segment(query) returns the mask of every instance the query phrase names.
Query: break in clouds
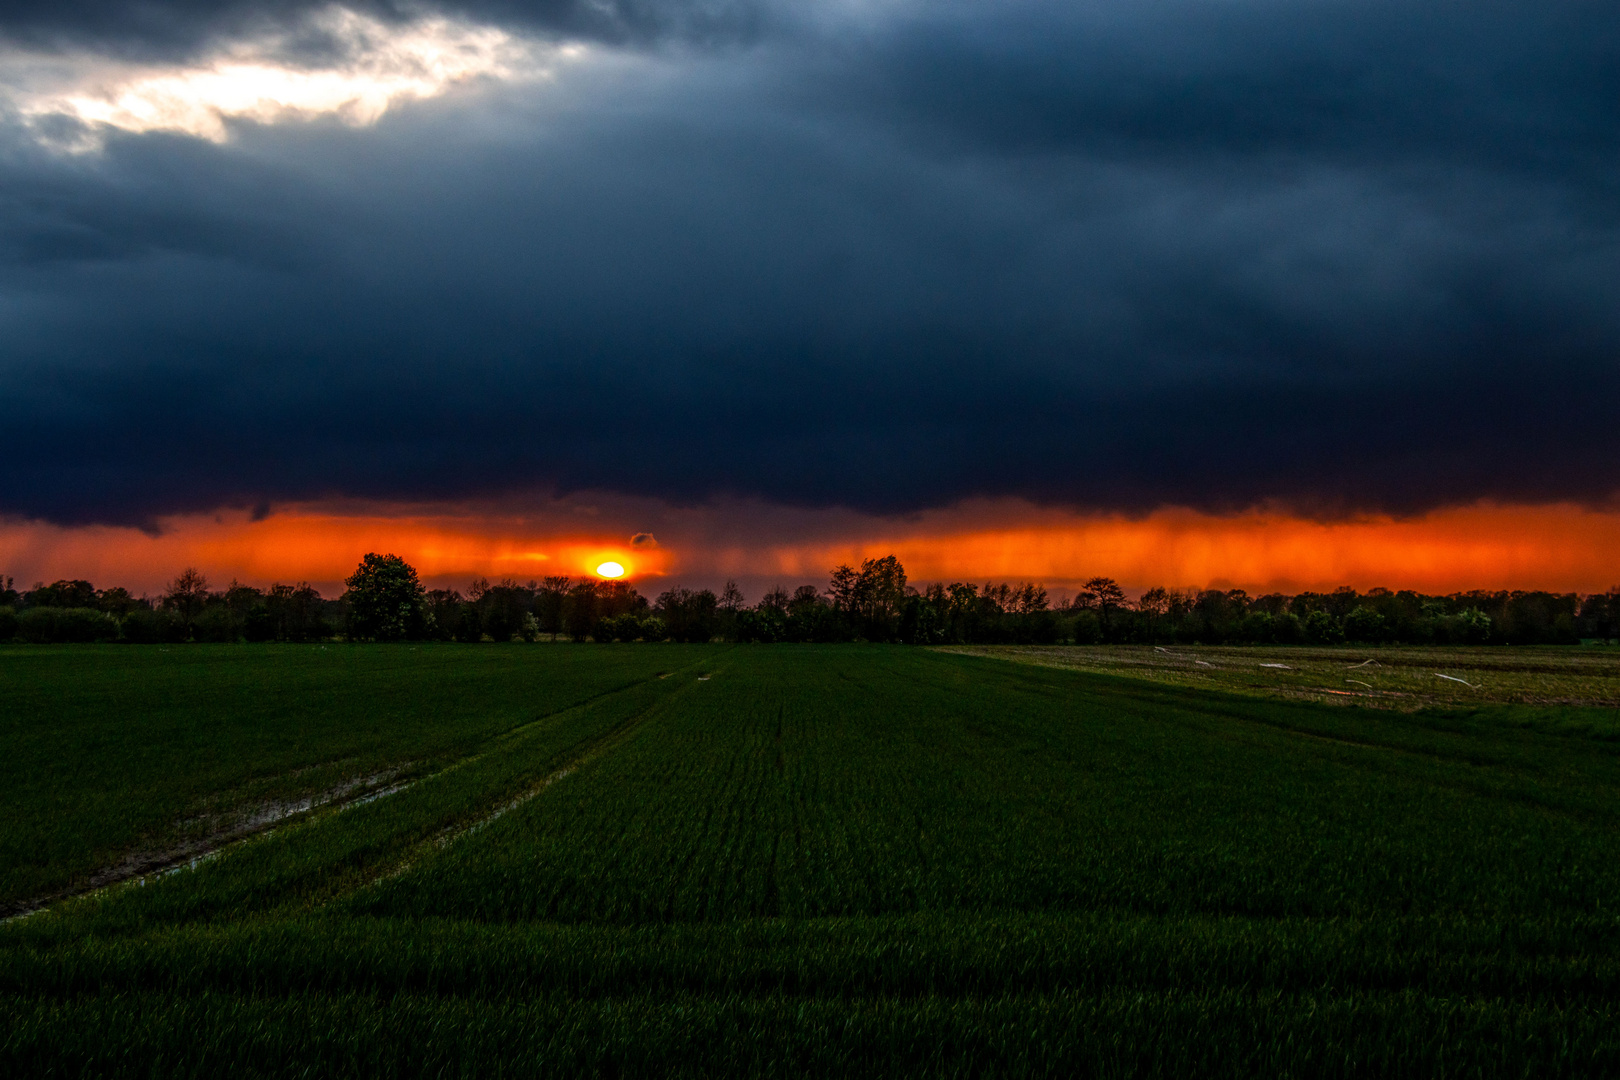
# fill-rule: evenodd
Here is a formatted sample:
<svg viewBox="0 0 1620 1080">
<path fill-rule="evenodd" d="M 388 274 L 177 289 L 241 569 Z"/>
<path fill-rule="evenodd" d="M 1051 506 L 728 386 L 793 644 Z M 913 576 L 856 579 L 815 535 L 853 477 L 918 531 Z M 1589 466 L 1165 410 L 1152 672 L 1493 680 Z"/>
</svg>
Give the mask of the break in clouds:
<svg viewBox="0 0 1620 1080">
<path fill-rule="evenodd" d="M 141 522 L 166 513 L 332 496 L 416 500 L 595 490 L 688 503 L 730 497 L 892 514 L 990 496 L 1085 508 L 1292 506 L 1305 512 L 1408 511 L 1480 499 L 1610 501 L 1620 473 L 1620 21 L 1610 4 L 1283 2 L 684 4 L 229 4 L 102 2 L 9 5 L 0 19 L 0 381 L 8 434 L 0 513 L 69 522 Z"/>
</svg>

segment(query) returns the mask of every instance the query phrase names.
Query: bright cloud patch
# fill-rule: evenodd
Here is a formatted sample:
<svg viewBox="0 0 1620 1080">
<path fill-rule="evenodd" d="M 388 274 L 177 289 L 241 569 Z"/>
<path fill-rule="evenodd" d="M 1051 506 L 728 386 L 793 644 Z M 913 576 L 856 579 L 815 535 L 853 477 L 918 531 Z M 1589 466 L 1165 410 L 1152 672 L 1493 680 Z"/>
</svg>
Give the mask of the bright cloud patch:
<svg viewBox="0 0 1620 1080">
<path fill-rule="evenodd" d="M 17 111 L 36 124 L 50 117 L 67 117 L 95 130 L 104 127 L 133 132 L 176 131 L 219 142 L 229 137 L 228 119 L 269 123 L 331 115 L 356 126 L 373 123 L 398 101 L 432 98 L 473 79 L 544 79 L 554 63 L 582 52 L 581 45 L 558 46 L 523 39 L 496 28 L 436 17 L 394 26 L 336 6 L 316 15 L 297 31 L 319 33 L 329 44 L 318 63 L 302 63 L 290 56 L 291 31 L 228 45 L 220 54 L 189 66 L 160 68 L 114 65 L 93 57 L 48 61 L 41 57 L 14 56 L 2 62 Z"/>
</svg>

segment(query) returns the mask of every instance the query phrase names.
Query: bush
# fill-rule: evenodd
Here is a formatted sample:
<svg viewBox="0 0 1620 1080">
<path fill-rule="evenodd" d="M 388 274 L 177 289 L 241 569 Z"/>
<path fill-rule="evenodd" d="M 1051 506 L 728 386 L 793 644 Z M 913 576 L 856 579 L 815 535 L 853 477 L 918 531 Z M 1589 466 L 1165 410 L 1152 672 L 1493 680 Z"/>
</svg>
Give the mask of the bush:
<svg viewBox="0 0 1620 1080">
<path fill-rule="evenodd" d="M 1278 644 L 1291 645 L 1302 643 L 1305 639 L 1305 627 L 1297 615 L 1289 612 L 1274 617 L 1272 625 L 1274 639 Z"/>
<path fill-rule="evenodd" d="M 775 608 L 745 609 L 738 612 L 732 628 L 736 641 L 746 643 L 774 643 L 785 640 L 788 628 L 786 616 Z M 648 640 L 656 640 L 648 636 L 644 627 L 643 635 Z M 661 634 L 657 640 L 663 640 Z"/>
<path fill-rule="evenodd" d="M 1270 643 L 1275 638 L 1275 620 L 1271 614 L 1262 610 L 1247 612 L 1240 625 L 1239 634 L 1244 641 L 1260 644 Z"/>
<path fill-rule="evenodd" d="M 243 626 L 243 635 L 248 642 L 266 642 L 274 640 L 276 635 L 276 621 L 266 605 L 261 603 L 253 606 L 246 615 Z"/>
<path fill-rule="evenodd" d="M 1073 632 L 1075 643 L 1081 645 L 1088 645 L 1100 643 L 1103 637 L 1101 621 L 1095 612 L 1088 610 L 1081 610 L 1073 622 Z"/>
<path fill-rule="evenodd" d="M 1550 637 L 1553 644 L 1579 644 L 1580 640 L 1574 616 L 1567 614 L 1560 614 L 1555 618 Z"/>
<path fill-rule="evenodd" d="M 1487 643 L 1492 639 L 1494 628 L 1492 619 L 1478 608 L 1469 608 L 1458 614 L 1441 619 L 1440 633 L 1449 643 L 1478 645 Z"/>
<path fill-rule="evenodd" d="M 214 605 L 205 609 L 196 619 L 193 628 L 196 642 L 233 643 L 239 640 L 240 632 L 236 619 L 230 610 L 222 605 Z"/>
<path fill-rule="evenodd" d="M 1059 621 L 1056 613 L 1049 610 L 1042 610 L 1011 617 L 1011 627 L 1013 640 L 1019 644 L 1056 644 L 1060 634 Z M 943 639 L 942 632 L 939 640 Z"/>
<path fill-rule="evenodd" d="M 597 641 L 633 642 L 642 635 L 642 623 L 634 614 L 624 613 L 599 621 L 594 635 Z"/>
<path fill-rule="evenodd" d="M 83 643 L 115 640 L 118 635 L 118 622 L 111 616 L 96 609 L 42 607 L 28 609 L 18 616 L 18 629 L 23 640 L 35 643 Z"/>
<path fill-rule="evenodd" d="M 455 622 L 452 636 L 455 641 L 463 643 L 481 643 L 484 638 L 482 622 L 475 604 L 460 604 L 455 616 Z"/>
<path fill-rule="evenodd" d="M 1342 643 L 1344 639 L 1344 632 L 1336 619 L 1326 610 L 1318 610 L 1310 613 L 1304 624 L 1305 638 L 1312 644 L 1333 644 Z"/>
<path fill-rule="evenodd" d="M 657 642 L 665 640 L 668 636 L 667 624 L 659 617 L 653 616 L 641 621 L 640 628 L 640 635 L 644 641 Z"/>
<path fill-rule="evenodd" d="M 19 628 L 19 620 L 15 609 L 11 607 L 0 607 L 0 643 L 11 641 L 18 636 Z"/>
<path fill-rule="evenodd" d="M 177 612 L 144 608 L 137 608 L 130 611 L 123 620 L 122 627 L 123 641 L 134 644 L 180 643 L 188 639 L 188 630 L 181 616 Z"/>
<path fill-rule="evenodd" d="M 1386 621 L 1377 611 L 1364 606 L 1357 606 L 1347 615 L 1344 625 L 1344 635 L 1349 641 L 1365 644 L 1378 644 L 1386 639 Z"/>
</svg>

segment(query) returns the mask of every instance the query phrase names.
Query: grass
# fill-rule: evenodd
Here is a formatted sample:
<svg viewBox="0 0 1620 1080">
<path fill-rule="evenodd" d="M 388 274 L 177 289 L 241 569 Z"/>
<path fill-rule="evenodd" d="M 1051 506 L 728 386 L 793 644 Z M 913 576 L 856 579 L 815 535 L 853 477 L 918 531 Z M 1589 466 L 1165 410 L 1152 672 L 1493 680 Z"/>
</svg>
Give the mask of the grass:
<svg viewBox="0 0 1620 1080">
<path fill-rule="evenodd" d="M 513 708 L 501 721 L 430 735 L 406 718 L 392 758 L 379 746 L 357 768 L 433 760 L 409 787 L 358 806 L 315 809 L 191 869 L 97 892 L 0 927 L 0 1066 L 18 1074 L 173 1075 L 525 1075 L 562 1071 L 994 1075 L 1077 1070 L 1112 1075 L 1604 1074 L 1620 1067 L 1619 744 L 1555 709 L 1394 711 L 1322 704 L 920 650 L 881 647 L 446 649 L 424 655 L 378 649 L 359 661 L 411 678 L 448 679 Z M 271 656 L 240 648 L 196 661 L 238 666 L 242 686 L 276 680 Z M 29 809 L 37 834 L 100 835 L 50 822 L 51 804 Z M 135 666 L 169 657 L 123 649 Z"/>
<path fill-rule="evenodd" d="M 0 762 L 0 913 L 28 907 L 34 900 L 206 850 L 214 840 L 249 830 L 305 805 L 363 797 L 459 760 L 502 732 L 601 694 L 615 692 L 687 661 L 690 650 L 549 650 L 540 664 L 532 650 L 460 648 L 426 644 L 418 647 L 202 646 L 170 649 L 110 646 L 0 647 L 0 737 L 7 750 Z"/>
</svg>

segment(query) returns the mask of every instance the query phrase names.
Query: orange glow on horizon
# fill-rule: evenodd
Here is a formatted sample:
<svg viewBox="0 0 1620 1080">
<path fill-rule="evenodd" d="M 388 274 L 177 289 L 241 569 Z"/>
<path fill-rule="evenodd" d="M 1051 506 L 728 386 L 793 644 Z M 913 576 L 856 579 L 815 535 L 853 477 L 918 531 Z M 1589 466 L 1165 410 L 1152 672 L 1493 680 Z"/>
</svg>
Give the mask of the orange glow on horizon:
<svg viewBox="0 0 1620 1080">
<path fill-rule="evenodd" d="M 1153 586 L 1243 588 L 1253 593 L 1384 587 L 1444 594 L 1484 588 L 1596 593 L 1620 583 L 1620 512 L 1596 512 L 1570 506 L 1478 506 L 1437 511 L 1411 520 L 1377 517 L 1324 523 L 1275 513 L 1254 512 L 1221 517 L 1180 510 L 1163 510 L 1141 518 L 1030 513 L 1031 521 L 986 526 L 984 512 L 954 523 L 949 512 L 928 513 L 919 523 L 839 543 L 774 545 L 760 550 L 730 549 L 714 554 L 716 573 L 776 577 L 784 582 L 822 580 L 833 565 L 895 553 L 913 582 L 1023 580 L 1070 589 L 1092 576 L 1108 576 L 1136 592 Z"/>
<path fill-rule="evenodd" d="M 427 513 L 386 507 L 291 507 L 258 522 L 239 512 L 171 518 L 157 535 L 108 525 L 68 528 L 27 521 L 0 522 L 0 572 L 16 577 L 19 587 L 70 576 L 155 593 L 185 566 L 196 566 L 218 587 L 234 578 L 255 585 L 306 580 L 332 596 L 366 551 L 391 552 L 408 559 L 428 585 L 463 588 L 475 577 L 524 581 L 556 575 L 593 576 L 610 561 L 645 586 L 677 574 L 684 582 L 716 586 L 728 577 L 770 584 L 824 583 L 831 566 L 893 552 L 913 580 L 1035 580 L 1059 591 L 1101 574 L 1135 591 L 1152 586 L 1245 588 L 1252 592 L 1384 586 L 1442 593 L 1488 588 L 1594 592 L 1620 583 L 1620 512 L 1587 511 L 1573 506 L 1473 506 L 1403 520 L 1381 517 L 1322 523 L 1262 511 L 1221 517 L 1171 509 L 1140 517 L 1066 514 L 1017 504 L 984 504 L 929 512 L 903 521 L 831 511 L 783 519 L 753 506 L 670 511 L 663 546 L 625 544 L 636 523 L 577 513 L 511 514 L 454 508 Z M 590 518 L 591 534 L 579 531 L 582 516 Z"/>
<path fill-rule="evenodd" d="M 891 546 L 914 579 L 1013 579 L 1076 585 L 1089 576 L 1106 575 L 1139 590 L 1154 586 L 1244 588 L 1251 592 L 1329 590 L 1345 584 L 1362 590 L 1379 586 L 1439 593 L 1498 588 L 1596 592 L 1620 582 L 1620 514 L 1592 514 L 1572 508 L 1475 508 L 1439 512 L 1406 521 L 1387 518 L 1327 523 L 1263 513 L 1217 518 L 1186 512 L 1161 512 L 1140 520 L 1111 517 L 1027 528 L 975 530 L 953 535 L 946 544 L 929 544 L 925 538 L 898 538 Z M 865 545 L 857 553 L 863 558 L 878 554 L 877 546 Z"/>
<path fill-rule="evenodd" d="M 309 581 L 327 595 L 335 595 L 366 551 L 398 554 L 414 566 L 426 585 L 463 588 L 476 577 L 525 581 L 557 575 L 578 577 L 617 555 L 619 547 L 602 543 L 602 536 L 546 535 L 531 522 L 488 515 L 344 514 L 298 509 L 254 522 L 241 513 L 168 519 L 157 536 L 127 527 L 95 526 L 66 528 L 34 522 L 0 522 L 0 572 L 14 576 L 20 586 L 67 577 L 85 578 L 100 586 L 123 584 L 135 591 L 158 591 L 185 566 L 197 566 L 217 588 L 233 578 L 251 584 Z M 638 572 L 645 577 L 662 577 L 669 561 L 664 551 L 638 551 Z"/>
</svg>

